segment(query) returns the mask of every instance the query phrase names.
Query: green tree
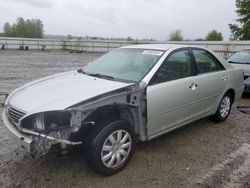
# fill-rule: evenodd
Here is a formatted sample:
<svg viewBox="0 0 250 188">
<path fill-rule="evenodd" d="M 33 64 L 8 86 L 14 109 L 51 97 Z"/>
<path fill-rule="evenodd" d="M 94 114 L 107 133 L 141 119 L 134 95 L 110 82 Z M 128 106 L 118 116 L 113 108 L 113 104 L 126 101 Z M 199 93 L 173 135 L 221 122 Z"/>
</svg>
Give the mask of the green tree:
<svg viewBox="0 0 250 188">
<path fill-rule="evenodd" d="M 11 35 L 11 31 L 12 29 L 10 23 L 6 22 L 4 25 L 3 29 L 4 33 L 4 36 L 10 36 Z"/>
<path fill-rule="evenodd" d="M 11 27 L 11 32 L 9 37 L 16 37 L 16 23 L 14 23 Z"/>
<path fill-rule="evenodd" d="M 21 17 L 17 19 L 16 27 L 15 28 L 15 33 L 17 37 L 27 37 L 26 24 L 25 20 Z"/>
<path fill-rule="evenodd" d="M 128 36 L 127 39 L 127 41 L 132 41 L 133 40 L 132 37 Z"/>
<path fill-rule="evenodd" d="M 233 37 L 236 41 L 236 39 L 241 40 L 250 40 L 250 0 L 236 0 L 236 8 L 237 6 L 236 12 L 239 18 L 235 20 L 239 23 L 237 24 L 229 24 L 229 27 L 231 31 Z"/>
<path fill-rule="evenodd" d="M 16 37 L 33 38 L 43 38 L 43 34 L 44 32 L 43 28 L 43 24 L 41 20 L 39 19 L 30 19 L 24 20 L 21 16 L 19 19 L 18 17 L 16 23 L 11 24 L 7 23 L 4 24 L 4 28 L 3 28 L 5 36 L 10 37 Z"/>
<path fill-rule="evenodd" d="M 217 30 L 213 30 L 211 31 L 207 34 L 206 39 L 208 41 L 222 41 L 223 39 L 222 33 L 220 32 L 215 31 Z"/>
<path fill-rule="evenodd" d="M 183 36 L 181 30 L 177 30 L 173 32 L 169 35 L 169 41 L 183 41 Z"/>
<path fill-rule="evenodd" d="M 41 20 L 39 19 L 33 19 L 34 25 L 35 26 L 34 29 L 34 36 L 33 37 L 39 38 L 43 38 L 43 34 L 44 32 L 43 28 L 43 24 Z"/>
</svg>

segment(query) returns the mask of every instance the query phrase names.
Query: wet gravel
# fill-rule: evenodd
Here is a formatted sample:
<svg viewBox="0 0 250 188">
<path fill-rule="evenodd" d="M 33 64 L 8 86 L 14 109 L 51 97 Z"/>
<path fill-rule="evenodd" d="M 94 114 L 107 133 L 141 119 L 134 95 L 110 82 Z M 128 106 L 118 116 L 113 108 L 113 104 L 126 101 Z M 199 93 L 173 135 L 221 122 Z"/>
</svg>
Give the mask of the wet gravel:
<svg viewBox="0 0 250 188">
<path fill-rule="evenodd" d="M 51 154 L 36 160 L 32 159 L 28 153 L 9 139 L 5 133 L 2 120 L 0 120 L 0 187 L 120 187 L 215 187 L 250 187 L 250 115 L 244 114 L 238 111 L 236 107 L 239 105 L 250 106 L 250 95 L 246 95 L 234 105 L 231 114 L 226 122 L 220 123 L 214 123 L 209 117 L 190 124 L 159 138 L 147 143 L 138 143 L 134 157 L 127 167 L 121 173 L 108 177 L 104 177 L 97 174 L 88 167 L 82 155 L 82 151 L 78 149 L 70 151 L 67 156 L 61 157 Z M 70 53 L 66 51 L 41 52 L 29 51 L 0 51 L 0 92 L 9 92 L 19 86 L 32 80 L 56 73 L 66 71 L 73 70 L 81 67 L 100 56 L 102 54 L 84 53 Z M 5 99 L 0 95 L 0 101 Z"/>
</svg>

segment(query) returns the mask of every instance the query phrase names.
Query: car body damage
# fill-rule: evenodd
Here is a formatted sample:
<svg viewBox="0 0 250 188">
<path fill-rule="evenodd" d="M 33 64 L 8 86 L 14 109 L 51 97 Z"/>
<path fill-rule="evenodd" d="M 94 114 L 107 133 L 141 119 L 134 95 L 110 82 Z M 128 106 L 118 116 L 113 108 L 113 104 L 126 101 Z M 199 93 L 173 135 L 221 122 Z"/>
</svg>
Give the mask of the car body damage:
<svg viewBox="0 0 250 188">
<path fill-rule="evenodd" d="M 162 45 L 140 45 L 121 48 L 108 53 L 81 69 L 51 76 L 28 84 L 12 92 L 5 102 L 2 115 L 5 126 L 12 137 L 30 152 L 32 156 L 36 158 L 49 152 L 53 145 L 58 144 L 63 148 L 69 145 L 75 145 L 86 144 L 85 150 L 88 163 L 99 172 L 105 174 L 114 174 L 123 168 L 130 160 L 134 151 L 136 140 L 143 141 L 150 140 L 201 118 L 212 115 L 219 121 L 225 121 L 229 115 L 233 102 L 241 97 L 244 87 L 242 70 L 233 68 L 230 64 L 219 58 L 207 49 L 190 46 Z"/>
<path fill-rule="evenodd" d="M 10 98 L 6 102 L 3 113 L 3 119 L 6 125 L 10 124 L 14 124 L 16 131 L 20 132 L 19 141 L 29 140 L 29 147 L 25 146 L 35 159 L 36 158 L 49 152 L 52 145 L 56 144 L 67 145 L 78 145 L 83 143 L 82 138 L 77 134 L 80 129 L 96 127 L 96 122 L 106 113 L 110 116 L 118 117 L 129 121 L 133 127 L 140 140 L 144 141 L 147 139 L 146 134 L 146 99 L 145 92 L 146 84 L 142 82 L 139 84 L 134 84 L 96 96 L 68 107 L 66 109 L 60 110 L 46 111 L 31 113 L 24 115 L 19 121 L 15 121 L 16 117 L 12 118 L 10 116 L 20 113 L 19 110 L 13 109 L 9 103 Z"/>
<path fill-rule="evenodd" d="M 147 119 L 146 114 L 147 114 L 146 109 L 146 85 L 143 81 L 139 84 L 136 84 L 114 91 L 107 93 L 77 104 L 66 109 L 72 113 L 71 124 L 75 132 L 79 131 L 82 126 L 92 126 L 96 124 L 96 120 L 98 120 L 98 116 L 107 112 L 109 113 L 108 115 L 128 120 L 134 128 L 136 133 L 139 137 L 140 140 L 145 141 L 146 139 L 146 123 Z"/>
</svg>

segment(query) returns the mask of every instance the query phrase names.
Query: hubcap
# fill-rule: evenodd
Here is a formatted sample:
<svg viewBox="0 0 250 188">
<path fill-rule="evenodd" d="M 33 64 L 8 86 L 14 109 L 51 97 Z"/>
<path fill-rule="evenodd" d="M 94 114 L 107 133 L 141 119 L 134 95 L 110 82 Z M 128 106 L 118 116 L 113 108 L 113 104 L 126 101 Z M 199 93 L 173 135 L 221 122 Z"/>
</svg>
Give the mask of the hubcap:
<svg viewBox="0 0 250 188">
<path fill-rule="evenodd" d="M 220 108 L 220 114 L 224 119 L 229 113 L 231 105 L 231 101 L 229 97 L 227 96 L 223 98 Z"/>
<path fill-rule="evenodd" d="M 120 165 L 128 158 L 130 150 L 131 150 L 132 142 L 130 134 L 127 131 L 123 130 L 118 130 L 109 135 L 109 136 L 105 141 L 102 147 L 101 154 L 101 158 L 104 165 L 109 168 L 114 168 Z"/>
</svg>

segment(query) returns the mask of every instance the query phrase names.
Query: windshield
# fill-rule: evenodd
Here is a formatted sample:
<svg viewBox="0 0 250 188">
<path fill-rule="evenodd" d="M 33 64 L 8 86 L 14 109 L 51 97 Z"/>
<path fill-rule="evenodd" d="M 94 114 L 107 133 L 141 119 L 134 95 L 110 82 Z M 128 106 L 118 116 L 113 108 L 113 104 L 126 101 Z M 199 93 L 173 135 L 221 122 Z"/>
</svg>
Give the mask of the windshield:
<svg viewBox="0 0 250 188">
<path fill-rule="evenodd" d="M 248 51 L 240 51 L 242 52 L 238 52 L 231 56 L 228 60 L 228 62 L 233 63 L 246 64 L 250 64 L 250 52 Z"/>
<path fill-rule="evenodd" d="M 100 75 L 104 78 L 111 78 L 115 80 L 118 80 L 126 82 L 137 82 L 141 80 L 159 59 L 163 53 L 163 51 L 154 50 L 132 49 L 121 48 L 110 52 L 101 57 L 93 62 L 89 64 L 84 68 L 84 72 L 92 76 L 96 76 Z"/>
</svg>

